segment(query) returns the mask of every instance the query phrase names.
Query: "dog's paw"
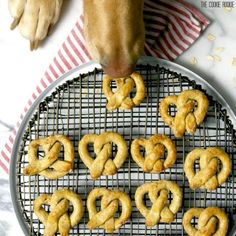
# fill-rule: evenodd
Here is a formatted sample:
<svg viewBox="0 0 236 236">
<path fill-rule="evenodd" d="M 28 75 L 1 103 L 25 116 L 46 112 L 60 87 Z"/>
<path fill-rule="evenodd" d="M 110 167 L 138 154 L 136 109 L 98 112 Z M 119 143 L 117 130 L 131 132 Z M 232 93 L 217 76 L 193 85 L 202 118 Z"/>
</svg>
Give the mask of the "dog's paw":
<svg viewBox="0 0 236 236">
<path fill-rule="evenodd" d="M 9 9 L 10 13 L 14 19 L 12 23 L 10 28 L 13 29 L 18 26 L 21 34 L 26 38 L 30 40 L 30 50 L 38 49 L 37 48 L 39 44 L 48 34 L 50 30 L 55 24 L 58 21 L 60 13 L 63 0 L 9 0 Z"/>
</svg>

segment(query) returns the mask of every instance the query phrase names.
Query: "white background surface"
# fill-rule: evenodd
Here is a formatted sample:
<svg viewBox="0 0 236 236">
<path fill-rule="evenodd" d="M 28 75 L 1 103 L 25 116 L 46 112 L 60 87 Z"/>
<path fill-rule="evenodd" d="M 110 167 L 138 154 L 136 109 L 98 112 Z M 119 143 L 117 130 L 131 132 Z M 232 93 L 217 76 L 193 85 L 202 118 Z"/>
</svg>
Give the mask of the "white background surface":
<svg viewBox="0 0 236 236">
<path fill-rule="evenodd" d="M 47 39 L 39 49 L 33 52 L 29 51 L 29 42 L 22 37 L 17 29 L 10 31 L 9 29 L 12 19 L 9 14 L 6 0 L 0 0 L 0 60 L 1 64 L 0 85 L 0 121 L 4 122 L 9 126 L 14 126 L 18 120 L 21 112 L 38 84 L 42 75 L 49 64 L 79 17 L 82 11 L 82 5 L 80 0 L 70 0 L 64 1 L 62 16 L 54 31 Z M 187 0 L 201 10 L 210 20 L 211 24 L 197 42 L 175 62 L 183 65 L 197 73 L 214 85 L 231 105 L 234 110 L 236 110 L 236 66 L 232 66 L 232 60 L 236 55 L 236 7 L 230 12 L 225 12 L 224 8 L 216 9 L 201 9 L 199 0 Z M 0 178 L 2 178 L 0 197 L 0 205 L 4 204 L 7 208 L 0 208 L 0 235 L 20 235 L 20 229 L 16 220 L 10 203 L 8 177 L 0 168 Z M 9 134 L 9 129 L 0 124 L 0 147 L 4 144 Z M 222 61 L 212 61 L 208 59 L 210 55 L 218 55 Z M 216 38 L 212 41 L 208 40 L 208 36 L 211 32 Z M 193 66 L 190 62 L 194 56 L 198 63 Z M 223 47 L 225 51 L 217 52 L 217 47 Z"/>
</svg>

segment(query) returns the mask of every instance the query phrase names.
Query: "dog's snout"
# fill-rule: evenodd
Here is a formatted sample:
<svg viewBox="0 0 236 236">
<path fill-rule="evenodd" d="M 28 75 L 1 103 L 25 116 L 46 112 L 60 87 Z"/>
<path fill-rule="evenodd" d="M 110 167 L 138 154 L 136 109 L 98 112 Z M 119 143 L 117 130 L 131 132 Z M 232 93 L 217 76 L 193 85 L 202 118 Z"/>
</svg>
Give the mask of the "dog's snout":
<svg viewBox="0 0 236 236">
<path fill-rule="evenodd" d="M 113 65 L 102 65 L 102 67 L 105 73 L 109 75 L 114 78 L 119 78 L 129 76 L 133 73 L 135 65 L 121 65 L 115 64 Z"/>
<path fill-rule="evenodd" d="M 88 48 L 94 59 L 102 65 L 104 72 L 115 78 L 129 76 L 133 72 L 136 63 L 138 59 L 143 52 L 144 47 L 145 31 L 143 19 L 143 0 L 127 0 L 123 1 L 111 0 L 105 0 L 101 1 L 93 0 L 84 1 L 84 32 L 88 47 Z"/>
</svg>

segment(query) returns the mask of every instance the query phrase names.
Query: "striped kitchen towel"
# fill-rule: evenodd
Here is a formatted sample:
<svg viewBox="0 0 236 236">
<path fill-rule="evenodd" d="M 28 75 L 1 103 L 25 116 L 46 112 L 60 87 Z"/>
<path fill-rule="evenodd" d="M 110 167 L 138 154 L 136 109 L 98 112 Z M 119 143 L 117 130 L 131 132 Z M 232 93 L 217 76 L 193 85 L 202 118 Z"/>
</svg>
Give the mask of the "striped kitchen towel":
<svg viewBox="0 0 236 236">
<path fill-rule="evenodd" d="M 209 23 L 209 22 L 197 9 L 186 3 L 180 0 L 171 0 L 167 1 L 163 0 L 145 0 L 144 9 L 144 18 L 146 31 L 145 54 L 148 55 L 169 60 L 174 60 L 192 45 Z M 91 60 L 91 56 L 86 48 L 83 33 L 83 17 L 81 17 L 73 28 L 41 79 L 39 83 L 25 107 L 17 123 L 13 132 L 10 136 L 0 154 L 0 165 L 5 172 L 9 173 L 9 165 L 11 153 L 17 131 L 26 113 L 33 103 L 42 92 L 45 89 L 55 80 L 62 75 L 73 68 Z"/>
</svg>

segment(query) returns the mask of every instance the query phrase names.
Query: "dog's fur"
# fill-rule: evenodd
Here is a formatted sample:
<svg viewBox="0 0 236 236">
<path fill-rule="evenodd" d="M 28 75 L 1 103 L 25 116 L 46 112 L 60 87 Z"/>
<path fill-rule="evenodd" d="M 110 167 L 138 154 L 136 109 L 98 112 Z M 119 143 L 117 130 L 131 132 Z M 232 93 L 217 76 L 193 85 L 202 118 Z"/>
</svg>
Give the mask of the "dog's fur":
<svg viewBox="0 0 236 236">
<path fill-rule="evenodd" d="M 121 77 L 130 75 L 133 71 L 136 63 L 143 51 L 144 45 L 144 34 L 143 11 L 143 0 L 84 0 L 84 28 L 85 36 L 89 50 L 95 60 L 97 60 L 102 66 L 106 73 L 114 77 Z"/>
</svg>

